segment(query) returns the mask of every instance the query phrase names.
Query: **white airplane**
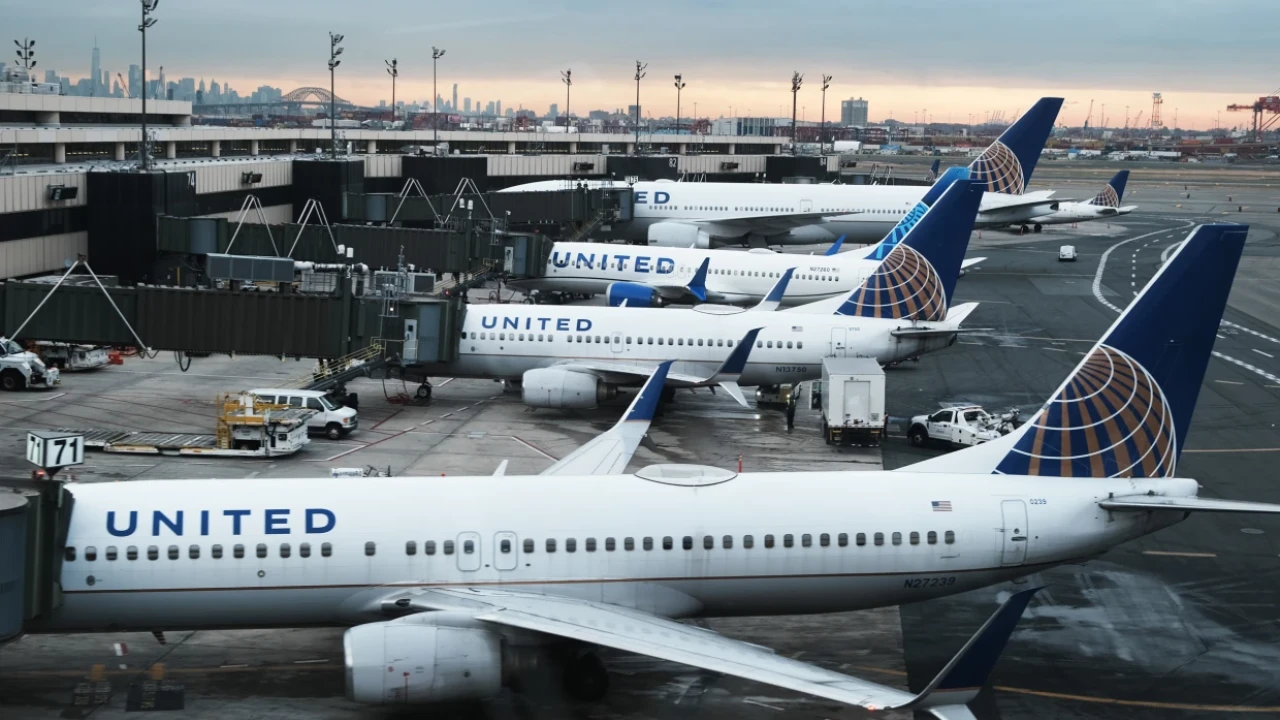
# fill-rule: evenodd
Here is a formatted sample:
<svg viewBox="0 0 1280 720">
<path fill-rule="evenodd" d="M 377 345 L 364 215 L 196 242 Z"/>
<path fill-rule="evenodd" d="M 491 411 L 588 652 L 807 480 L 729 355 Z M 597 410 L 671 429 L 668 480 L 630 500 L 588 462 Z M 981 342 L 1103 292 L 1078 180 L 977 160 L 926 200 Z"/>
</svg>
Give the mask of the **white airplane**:
<svg viewBox="0 0 1280 720">
<path fill-rule="evenodd" d="M 747 245 L 754 246 L 829 243 L 842 236 L 857 244 L 875 243 L 921 200 L 929 188 L 922 186 L 799 184 L 638 182 L 632 185 L 619 181 L 575 181 L 553 180 L 515 186 L 502 192 L 561 190 L 574 187 L 632 187 L 634 200 L 633 217 L 594 233 L 601 239 L 615 239 L 660 246 L 709 248 L 715 245 Z M 1061 106 L 1062 98 L 1042 98 L 968 166 L 973 178 L 985 181 L 987 192 L 974 226 L 980 228 L 1022 223 L 1057 210 L 1060 202 L 1052 198 L 1052 191 L 1026 192 L 1026 188 Z"/>
<path fill-rule="evenodd" d="M 1073 223 L 1112 218 L 1132 212 L 1138 206 L 1120 206 L 1129 174 L 1129 170 L 1122 170 L 1116 174 L 1094 198 L 1083 202 L 1061 202 L 1057 211 L 1047 215 L 1034 218 L 1034 225 L 1046 225 Z"/>
<path fill-rule="evenodd" d="M 610 306 L 655 307 L 678 303 L 710 302 L 735 304 L 760 302 L 774 287 L 779 268 L 794 265 L 796 271 L 785 291 L 782 305 L 793 306 L 848 293 L 859 287 L 953 181 L 969 177 L 968 168 L 950 168 L 881 241 L 872 247 L 842 252 L 843 238 L 839 238 L 823 256 L 784 255 L 760 247 L 746 252 L 719 249 L 667 248 L 659 251 L 635 249 L 631 246 L 584 242 L 557 242 L 553 246 L 542 277 L 508 281 L 509 286 L 537 292 L 540 299 L 546 292 L 604 294 Z M 986 258 L 969 258 L 961 262 L 962 271 Z"/>
<path fill-rule="evenodd" d="M 1197 480 L 1178 477 L 1176 468 L 1247 232 L 1247 225 L 1199 226 L 1027 425 L 1000 439 L 893 471 L 740 473 L 703 466 L 657 464 L 623 476 L 369 478 L 356 494 L 345 479 L 259 479 L 240 493 L 226 480 L 67 484 L 61 488 L 57 578 L 60 602 L 31 621 L 29 632 L 135 631 L 352 625 L 343 638 L 347 696 L 365 704 L 410 704 L 490 698 L 550 665 L 573 697 L 598 700 L 607 690 L 608 676 L 594 649 L 610 647 L 878 711 L 919 709 L 943 720 L 973 720 L 969 708 L 1035 590 L 1023 590 L 1008 600 L 922 692 L 914 694 L 802 662 L 677 620 L 702 617 L 838 612 L 915 602 L 990 586 L 1063 564 L 1084 562 L 1123 543 L 1177 524 L 1194 512 L 1280 513 L 1280 505 L 1201 498 Z"/>
<path fill-rule="evenodd" d="M 745 407 L 739 385 L 776 385 L 817 379 L 824 357 L 873 357 L 886 365 L 950 346 L 976 303 L 950 307 L 982 187 L 976 180 L 958 180 L 951 185 L 852 293 L 779 312 L 762 312 L 709 304 L 688 309 L 518 305 L 468 305 L 460 330 L 455 360 L 422 368 L 427 376 L 500 378 L 520 383 L 525 403 L 535 407 L 592 407 L 615 394 L 619 386 L 638 384 L 661 360 L 676 360 L 667 378 L 668 388 L 720 386 Z M 756 310 L 773 309 L 787 284 L 786 268 L 777 266 L 769 272 L 776 293 Z M 821 273 L 819 282 L 839 287 L 842 271 L 834 265 Z M 700 274 L 709 272 L 704 259 Z"/>
</svg>

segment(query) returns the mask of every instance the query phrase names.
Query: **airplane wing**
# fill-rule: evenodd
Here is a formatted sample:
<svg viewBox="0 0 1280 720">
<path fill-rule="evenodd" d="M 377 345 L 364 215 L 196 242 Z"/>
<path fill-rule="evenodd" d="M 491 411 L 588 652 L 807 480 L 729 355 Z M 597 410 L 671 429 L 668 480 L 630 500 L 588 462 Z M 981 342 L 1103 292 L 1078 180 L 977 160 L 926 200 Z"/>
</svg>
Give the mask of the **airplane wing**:
<svg viewBox="0 0 1280 720">
<path fill-rule="evenodd" d="M 710 257 L 706 257 L 703 261 L 691 280 L 685 285 L 652 284 L 646 283 L 667 301 L 677 301 L 692 298 L 704 303 L 708 298 L 706 286 L 706 279 L 709 268 Z"/>
<path fill-rule="evenodd" d="M 721 365 L 712 375 L 704 377 L 682 373 L 667 372 L 665 384 L 677 387 L 700 387 L 717 385 L 728 392 L 743 408 L 749 406 L 737 382 L 743 371 L 761 327 L 748 331 Z M 558 364 L 554 366 L 561 369 L 595 375 L 607 381 L 633 380 L 639 376 L 648 376 L 653 369 L 621 362 L 586 359 Z"/>
<path fill-rule="evenodd" d="M 648 429 L 656 411 L 672 360 L 660 364 L 637 394 L 621 419 L 608 431 L 591 440 L 543 471 L 540 475 L 609 475 L 621 473 L 630 461 Z"/>
<path fill-rule="evenodd" d="M 965 705 L 979 693 L 1037 588 L 1020 591 L 1007 599 L 921 693 L 915 694 L 778 655 L 765 648 L 721 636 L 716 633 L 637 610 L 588 600 L 489 588 L 431 589 L 411 591 L 399 601 L 391 601 L 396 608 L 462 612 L 483 623 L 550 635 L 701 668 L 876 711 L 920 709 L 944 720 L 971 720 L 975 718 Z M 406 622 L 431 616 L 429 611 L 401 619 Z"/>
</svg>

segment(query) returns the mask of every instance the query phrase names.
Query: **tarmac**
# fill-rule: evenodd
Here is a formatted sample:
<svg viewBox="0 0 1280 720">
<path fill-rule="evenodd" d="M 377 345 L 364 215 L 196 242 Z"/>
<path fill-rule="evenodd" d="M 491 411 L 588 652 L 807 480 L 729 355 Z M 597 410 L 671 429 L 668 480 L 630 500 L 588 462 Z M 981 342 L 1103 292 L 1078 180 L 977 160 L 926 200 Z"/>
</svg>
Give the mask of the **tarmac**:
<svg viewBox="0 0 1280 720">
<path fill-rule="evenodd" d="M 900 608 L 837 615 L 700 621 L 706 627 L 828 668 L 911 689 L 923 687 L 1005 596 L 1021 587 L 1044 585 L 974 708 L 981 720 L 1047 718 L 1210 718 L 1280 716 L 1278 590 L 1280 518 L 1201 515 L 1081 566 L 1064 567 L 1012 584 Z M 1193 225 L 1210 220 L 1251 223 L 1249 242 L 1178 471 L 1201 481 L 1206 496 L 1280 503 L 1273 462 L 1280 450 L 1275 412 L 1280 393 L 1280 324 L 1275 271 L 1280 260 L 1280 191 L 1274 187 L 1198 186 L 1139 182 L 1136 171 L 1125 200 L 1141 209 L 1111 222 L 1046 227 L 1042 233 L 988 230 L 974 236 L 968 255 L 989 258 L 958 283 L 957 302 L 982 302 L 955 347 L 888 370 L 888 411 L 896 417 L 928 412 L 944 402 L 976 402 L 993 411 L 1019 406 L 1025 418 L 1045 400 Z M 161 662 L 166 680 L 185 686 L 185 718 L 399 718 L 411 715 L 357 705 L 343 699 L 341 629 L 169 633 L 163 646 L 148 634 L 33 636 L 0 648 L 0 716 L 7 718 L 124 718 L 129 684 L 145 681 Z M 615 421 L 626 400 L 592 411 L 529 410 L 495 381 L 439 379 L 431 403 L 410 401 L 414 388 L 397 381 L 361 380 L 348 386 L 360 397 L 361 430 L 340 442 L 316 438 L 296 457 L 267 460 L 196 459 L 92 454 L 73 472 L 81 482 L 123 482 L 138 478 L 226 478 L 231 492 L 251 492 L 256 478 L 326 476 L 330 468 L 373 466 L 400 475 L 489 474 L 506 458 L 510 475 L 537 472 Z M 26 430 L 51 427 L 106 427 L 212 433 L 216 393 L 277 384 L 311 370 L 308 363 L 246 357 L 197 359 L 185 374 L 165 355 L 67 377 L 54 391 L 0 396 L 0 477 L 21 478 L 30 473 L 21 450 Z M 791 433 L 780 411 L 738 408 L 727 396 L 682 392 L 654 425 L 631 468 L 662 462 L 694 462 L 749 470 L 892 469 L 947 450 L 913 448 L 891 437 L 881 449 L 834 449 L 822 443 L 818 414 L 802 405 Z M 849 718 L 865 716 L 852 708 L 647 658 L 610 654 L 614 689 L 601 705 L 579 705 L 557 695 L 504 695 L 497 700 L 447 709 L 447 716 L 486 718 Z M 1078 262 L 1058 262 L 1059 245 L 1076 245 Z M 105 705 L 74 705 L 99 686 Z"/>
</svg>

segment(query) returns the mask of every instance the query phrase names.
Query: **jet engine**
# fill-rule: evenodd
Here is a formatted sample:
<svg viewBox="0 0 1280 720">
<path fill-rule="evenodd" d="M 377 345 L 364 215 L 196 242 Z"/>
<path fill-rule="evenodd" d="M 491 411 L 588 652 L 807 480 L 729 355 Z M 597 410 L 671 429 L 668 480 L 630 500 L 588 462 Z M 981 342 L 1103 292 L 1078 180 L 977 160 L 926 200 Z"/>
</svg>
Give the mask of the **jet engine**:
<svg viewBox="0 0 1280 720">
<path fill-rule="evenodd" d="M 344 634 L 344 655 L 347 699 L 370 704 L 416 704 L 487 699 L 497 695 L 503 687 L 503 656 L 500 636 L 487 630 L 404 623 L 391 621 L 366 624 L 351 628 Z"/>
<path fill-rule="evenodd" d="M 710 237 L 708 233 L 696 225 L 686 223 L 670 222 L 659 222 L 649 227 L 647 240 L 649 245 L 668 247 L 695 247 L 699 249 L 707 249 L 711 247 Z"/>
<path fill-rule="evenodd" d="M 658 292 L 652 288 L 638 283 L 622 282 L 612 282 L 608 287 L 606 293 L 608 306 L 615 307 L 620 306 L 623 301 L 627 301 L 627 307 L 661 307 L 666 303 Z"/>
<path fill-rule="evenodd" d="M 531 369 L 524 373 L 522 381 L 522 401 L 530 407 L 591 409 L 602 403 L 617 396 L 617 386 L 606 384 L 593 375 L 554 368 Z"/>
</svg>

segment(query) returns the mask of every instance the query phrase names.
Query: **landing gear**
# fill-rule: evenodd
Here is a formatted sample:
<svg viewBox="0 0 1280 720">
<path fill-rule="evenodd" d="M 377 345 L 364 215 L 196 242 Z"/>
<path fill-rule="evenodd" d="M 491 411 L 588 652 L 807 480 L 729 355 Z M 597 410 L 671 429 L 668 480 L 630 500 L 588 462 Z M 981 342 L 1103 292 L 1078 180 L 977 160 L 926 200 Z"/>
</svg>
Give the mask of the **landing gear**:
<svg viewBox="0 0 1280 720">
<path fill-rule="evenodd" d="M 1035 233 L 1041 233 L 1043 229 L 1043 225 L 1039 223 L 1035 223 L 1033 226 L 1033 229 Z"/>
<path fill-rule="evenodd" d="M 431 400 L 433 389 L 429 382 L 423 382 L 417 389 L 415 394 L 418 399 L 424 401 Z"/>
<path fill-rule="evenodd" d="M 671 403 L 675 401 L 676 397 L 676 388 L 664 387 L 661 393 L 661 399 L 662 403 Z"/>
<path fill-rule="evenodd" d="M 578 701 L 595 702 L 602 700 L 607 693 L 609 685 L 608 673 L 602 661 L 593 653 L 584 653 L 571 661 L 566 668 L 563 677 L 565 692 L 571 697 Z"/>
</svg>

